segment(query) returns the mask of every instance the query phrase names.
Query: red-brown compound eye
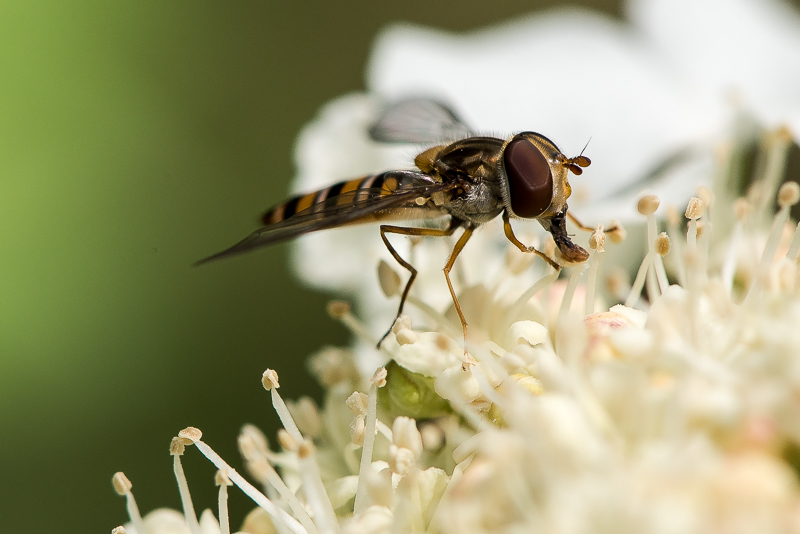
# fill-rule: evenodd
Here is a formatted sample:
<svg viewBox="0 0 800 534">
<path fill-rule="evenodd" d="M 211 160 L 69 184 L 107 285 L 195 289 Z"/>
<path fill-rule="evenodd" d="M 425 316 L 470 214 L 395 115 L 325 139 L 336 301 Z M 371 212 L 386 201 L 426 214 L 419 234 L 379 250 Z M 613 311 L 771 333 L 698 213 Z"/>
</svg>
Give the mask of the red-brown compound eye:
<svg viewBox="0 0 800 534">
<path fill-rule="evenodd" d="M 524 218 L 535 218 L 542 214 L 550 205 L 553 195 L 553 177 L 547 160 L 536 146 L 526 139 L 515 139 L 508 144 L 503 155 L 509 190 L 509 197 L 512 211 L 516 216 Z"/>
</svg>

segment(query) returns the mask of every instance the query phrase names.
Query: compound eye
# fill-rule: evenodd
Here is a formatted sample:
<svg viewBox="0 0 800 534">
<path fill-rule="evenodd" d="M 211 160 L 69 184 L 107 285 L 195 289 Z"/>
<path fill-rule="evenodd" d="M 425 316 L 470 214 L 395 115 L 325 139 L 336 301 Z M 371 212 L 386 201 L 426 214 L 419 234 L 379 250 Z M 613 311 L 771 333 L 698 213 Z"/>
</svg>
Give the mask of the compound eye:
<svg viewBox="0 0 800 534">
<path fill-rule="evenodd" d="M 549 163 L 538 148 L 526 139 L 517 139 L 510 142 L 506 147 L 503 157 L 508 181 L 511 209 L 516 216 L 524 218 L 535 218 L 542 214 L 550 205 L 553 195 L 553 179 Z"/>
</svg>

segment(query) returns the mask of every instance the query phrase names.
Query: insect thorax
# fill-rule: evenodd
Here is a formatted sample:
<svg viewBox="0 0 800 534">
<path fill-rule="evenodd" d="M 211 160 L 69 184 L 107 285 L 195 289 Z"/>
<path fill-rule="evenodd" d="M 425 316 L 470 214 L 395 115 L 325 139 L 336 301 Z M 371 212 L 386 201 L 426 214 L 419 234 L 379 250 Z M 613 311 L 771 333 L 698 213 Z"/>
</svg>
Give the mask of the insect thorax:
<svg viewBox="0 0 800 534">
<path fill-rule="evenodd" d="M 495 218 L 503 210 L 503 206 L 499 191 L 495 184 L 488 182 L 479 182 L 474 184 L 462 195 L 458 195 L 448 202 L 444 206 L 453 216 L 459 219 L 477 224 L 485 223 Z"/>
</svg>

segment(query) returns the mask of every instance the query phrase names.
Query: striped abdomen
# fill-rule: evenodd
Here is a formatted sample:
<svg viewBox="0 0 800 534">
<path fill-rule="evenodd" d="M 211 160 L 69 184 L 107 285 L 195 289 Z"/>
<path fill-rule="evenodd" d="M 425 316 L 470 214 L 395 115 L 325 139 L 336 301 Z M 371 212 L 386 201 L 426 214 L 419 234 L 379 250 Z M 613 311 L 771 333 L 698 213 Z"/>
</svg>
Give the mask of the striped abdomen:
<svg viewBox="0 0 800 534">
<path fill-rule="evenodd" d="M 320 190 L 306 194 L 293 197 L 274 207 L 262 215 L 261 220 L 262 224 L 266 226 L 280 222 L 289 218 L 296 214 L 314 206 L 321 208 L 330 204 L 324 202 L 338 196 L 340 197 L 338 204 L 351 204 L 371 198 L 379 198 L 394 193 L 398 187 L 398 180 L 386 173 L 340 182 Z"/>
</svg>

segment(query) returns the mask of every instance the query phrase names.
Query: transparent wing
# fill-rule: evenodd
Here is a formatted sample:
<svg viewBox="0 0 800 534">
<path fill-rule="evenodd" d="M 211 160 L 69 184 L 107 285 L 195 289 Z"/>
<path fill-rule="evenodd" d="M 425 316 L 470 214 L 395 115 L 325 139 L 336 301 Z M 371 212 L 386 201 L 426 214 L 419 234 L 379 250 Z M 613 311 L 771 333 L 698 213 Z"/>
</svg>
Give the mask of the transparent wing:
<svg viewBox="0 0 800 534">
<path fill-rule="evenodd" d="M 460 139 L 472 135 L 472 131 L 457 115 L 454 111 L 444 104 L 430 99 L 417 98 L 398 101 L 390 106 L 370 129 L 369 134 L 372 139 L 376 141 L 390 143 L 434 143 L 444 141 Z"/>
<path fill-rule="evenodd" d="M 433 182 L 429 176 L 418 173 L 399 171 L 392 171 L 382 176 L 397 178 L 397 190 L 387 195 L 384 188 L 367 188 L 353 191 L 335 196 L 301 211 L 282 221 L 260 228 L 238 243 L 227 249 L 199 261 L 194 265 L 199 265 L 215 260 L 237 255 L 244 252 L 290 239 L 311 232 L 359 222 L 368 222 L 370 216 L 391 214 L 395 210 L 399 212 L 405 208 L 410 208 L 431 218 L 441 216 L 444 212 L 429 203 L 419 203 L 418 199 L 428 200 L 435 193 L 447 191 L 457 186 L 452 183 Z"/>
</svg>

